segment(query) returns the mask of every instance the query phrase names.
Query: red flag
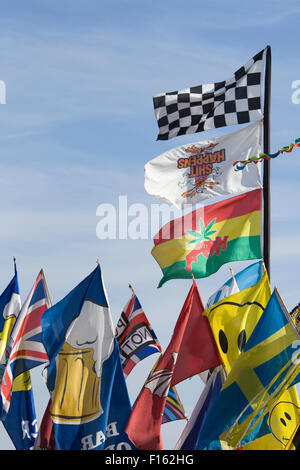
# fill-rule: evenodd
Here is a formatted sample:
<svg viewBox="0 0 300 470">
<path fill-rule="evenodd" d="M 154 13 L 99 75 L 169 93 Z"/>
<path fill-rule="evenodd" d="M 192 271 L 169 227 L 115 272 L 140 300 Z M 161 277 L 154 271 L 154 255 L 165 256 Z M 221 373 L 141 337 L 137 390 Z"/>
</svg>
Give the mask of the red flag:
<svg viewBox="0 0 300 470">
<path fill-rule="evenodd" d="M 42 420 L 37 438 L 34 445 L 34 450 L 56 450 L 56 446 L 55 442 L 53 424 L 50 413 L 51 400 L 50 398 Z"/>
<path fill-rule="evenodd" d="M 161 357 L 147 379 L 135 403 L 127 425 L 126 431 L 130 439 L 137 448 L 147 450 L 159 450 L 163 449 L 160 431 L 163 412 L 169 388 L 194 375 L 222 364 L 207 317 L 202 315 L 204 308 L 195 280 L 194 280 L 178 319 L 170 342 L 165 352 Z"/>
</svg>

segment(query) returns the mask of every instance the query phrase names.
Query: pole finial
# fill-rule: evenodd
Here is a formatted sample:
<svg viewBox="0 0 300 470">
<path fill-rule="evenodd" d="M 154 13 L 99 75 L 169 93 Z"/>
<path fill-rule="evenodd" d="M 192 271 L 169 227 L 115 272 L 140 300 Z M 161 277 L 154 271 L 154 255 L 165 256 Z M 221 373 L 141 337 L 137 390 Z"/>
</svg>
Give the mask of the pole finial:
<svg viewBox="0 0 300 470">
<path fill-rule="evenodd" d="M 230 266 L 229 265 L 229 269 L 233 279 L 234 279 L 234 272 L 232 267 Z"/>
<path fill-rule="evenodd" d="M 129 284 L 128 288 L 129 286 L 129 288 L 132 292 L 134 295 L 134 291 L 133 288 L 131 284 Z"/>
</svg>

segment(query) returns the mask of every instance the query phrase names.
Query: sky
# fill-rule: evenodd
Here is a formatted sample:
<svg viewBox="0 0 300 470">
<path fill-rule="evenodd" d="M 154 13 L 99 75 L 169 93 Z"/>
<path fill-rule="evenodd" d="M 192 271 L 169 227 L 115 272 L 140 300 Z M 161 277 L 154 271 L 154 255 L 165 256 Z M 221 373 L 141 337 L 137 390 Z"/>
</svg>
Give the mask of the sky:
<svg viewBox="0 0 300 470">
<path fill-rule="evenodd" d="M 221 134 L 214 130 L 164 141 L 156 141 L 158 129 L 151 100 L 155 94 L 226 79 L 258 52 L 270 44 L 272 52 L 271 123 L 271 153 L 300 138 L 299 123 L 300 105 L 293 100 L 293 83 L 300 79 L 300 68 L 297 59 L 300 39 L 299 24 L 300 7 L 298 0 L 271 0 L 246 2 L 234 1 L 171 0 L 146 2 L 134 0 L 42 0 L 15 0 L 1 3 L 0 20 L 0 79 L 6 84 L 6 104 L 0 104 L 0 292 L 4 290 L 13 275 L 13 256 L 17 261 L 21 296 L 24 301 L 40 269 L 44 268 L 52 302 L 56 303 L 93 270 L 99 258 L 114 325 L 131 294 L 127 284 L 131 283 L 164 350 L 168 345 L 177 319 L 191 284 L 190 280 L 172 280 L 157 290 L 162 271 L 150 254 L 153 244 L 151 236 L 141 239 L 98 239 L 96 230 L 99 219 L 97 208 L 102 204 L 112 204 L 118 210 L 119 196 L 126 196 L 128 205 L 142 204 L 148 208 L 160 202 L 144 190 L 144 166 L 148 161 L 173 147 Z M 298 274 L 300 251 L 299 235 L 300 219 L 298 207 L 300 163 L 299 149 L 284 155 L 271 162 L 271 288 L 276 285 L 289 311 L 300 301 Z M 189 417 L 204 386 L 197 376 L 176 386 Z M 154 355 L 136 366 L 127 381 L 132 404 L 158 356 Z M 42 367 L 31 371 L 37 417 L 39 423 L 50 396 L 41 377 Z M 203 302 L 231 276 L 226 264 L 214 275 L 197 281 Z M 173 449 L 186 423 L 182 421 L 161 426 L 165 449 Z M 2 425 L 0 431 L 0 449 L 14 449 Z M 246 266 L 249 262 L 231 263 L 235 272 Z M 223 134 L 238 130 L 236 126 L 221 129 Z"/>
</svg>

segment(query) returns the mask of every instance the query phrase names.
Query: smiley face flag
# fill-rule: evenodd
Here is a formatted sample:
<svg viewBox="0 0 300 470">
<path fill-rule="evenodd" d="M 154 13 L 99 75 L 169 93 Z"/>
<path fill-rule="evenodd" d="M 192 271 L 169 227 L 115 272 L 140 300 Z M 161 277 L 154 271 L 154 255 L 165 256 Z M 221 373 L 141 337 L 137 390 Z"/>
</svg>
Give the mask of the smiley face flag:
<svg viewBox="0 0 300 470">
<path fill-rule="evenodd" d="M 271 296 L 271 290 L 268 278 L 267 272 L 265 271 L 260 281 L 255 285 L 223 299 L 210 307 L 203 313 L 208 319 L 211 327 L 222 359 L 227 372 L 229 373 L 233 365 L 238 358 L 252 332 L 264 310 Z"/>
<path fill-rule="evenodd" d="M 208 317 L 227 372 L 229 373 L 241 353 L 255 326 L 263 312 L 263 308 L 270 297 L 270 286 L 262 261 L 245 269 L 252 272 L 251 280 L 257 278 L 261 265 L 264 273 L 260 281 L 251 287 L 223 299 L 213 305 L 204 313 Z M 282 397 L 272 407 L 253 434 L 249 435 L 241 447 L 246 450 L 282 450 L 296 425 L 300 419 L 300 405 L 297 390 L 295 386 L 285 391 Z M 243 272 L 236 274 L 237 279 L 241 278 Z"/>
<path fill-rule="evenodd" d="M 291 451 L 293 446 L 292 442 L 293 432 L 300 422 L 300 404 L 296 386 L 288 388 L 279 399 L 270 409 L 268 413 L 264 418 L 258 428 L 245 439 L 241 448 L 244 450 L 285 450 L 288 442 L 291 441 Z"/>
</svg>

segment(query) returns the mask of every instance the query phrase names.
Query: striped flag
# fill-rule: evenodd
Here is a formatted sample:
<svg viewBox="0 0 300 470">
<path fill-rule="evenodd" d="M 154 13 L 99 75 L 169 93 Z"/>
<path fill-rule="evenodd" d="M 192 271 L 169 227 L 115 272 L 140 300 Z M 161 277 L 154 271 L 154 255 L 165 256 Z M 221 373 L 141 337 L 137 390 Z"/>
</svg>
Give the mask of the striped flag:
<svg viewBox="0 0 300 470">
<path fill-rule="evenodd" d="M 48 362 L 48 356 L 42 342 L 41 330 L 41 318 L 45 310 L 49 308 L 51 304 L 43 270 L 41 270 L 19 314 L 6 347 L 5 354 L 5 369 L 2 382 L 0 387 L 4 413 L 8 413 L 10 405 L 12 392 L 12 386 L 14 379 L 24 372 L 29 370 L 43 363 Z"/>
<path fill-rule="evenodd" d="M 132 290 L 132 296 L 124 308 L 124 309 L 117 324 L 116 332 L 115 334 L 119 345 L 120 353 L 125 379 L 137 363 L 150 355 L 161 351 L 161 347 L 155 334 L 146 316 L 136 295 L 131 286 L 129 286 Z"/>
<path fill-rule="evenodd" d="M 163 271 L 163 277 L 159 284 L 159 288 L 167 281 L 171 279 L 198 278 L 206 277 L 216 272 L 224 264 L 229 262 L 256 259 L 261 259 L 261 209 L 262 189 L 257 189 L 197 209 L 164 225 L 154 238 L 154 246 L 151 253 Z"/>
</svg>

